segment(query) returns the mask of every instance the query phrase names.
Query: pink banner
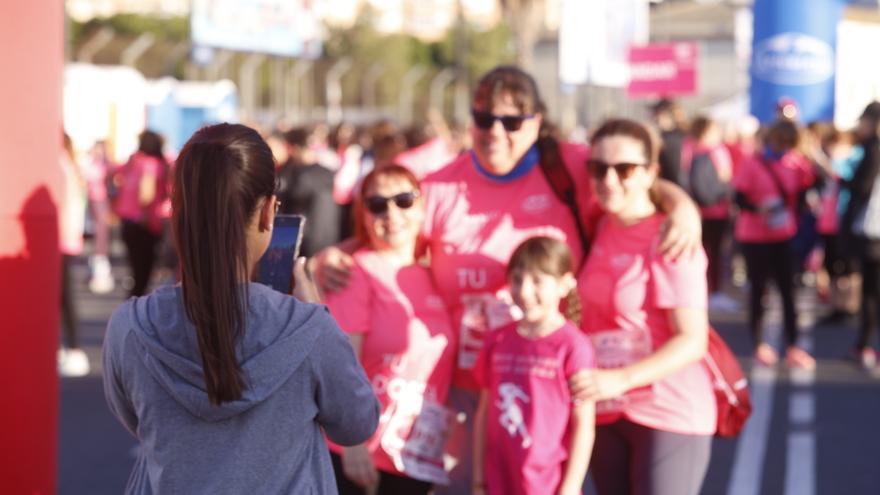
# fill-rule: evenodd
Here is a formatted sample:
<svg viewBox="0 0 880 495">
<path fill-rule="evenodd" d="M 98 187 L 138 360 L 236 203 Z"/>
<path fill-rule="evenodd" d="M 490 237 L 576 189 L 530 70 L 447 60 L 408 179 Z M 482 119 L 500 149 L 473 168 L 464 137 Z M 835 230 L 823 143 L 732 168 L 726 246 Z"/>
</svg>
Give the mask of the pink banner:
<svg viewBox="0 0 880 495">
<path fill-rule="evenodd" d="M 657 97 L 679 95 L 693 95 L 696 91 L 697 45 L 693 42 L 678 42 L 674 43 L 655 44 L 631 47 L 629 51 L 629 58 L 631 78 L 627 90 L 629 97 Z"/>
</svg>

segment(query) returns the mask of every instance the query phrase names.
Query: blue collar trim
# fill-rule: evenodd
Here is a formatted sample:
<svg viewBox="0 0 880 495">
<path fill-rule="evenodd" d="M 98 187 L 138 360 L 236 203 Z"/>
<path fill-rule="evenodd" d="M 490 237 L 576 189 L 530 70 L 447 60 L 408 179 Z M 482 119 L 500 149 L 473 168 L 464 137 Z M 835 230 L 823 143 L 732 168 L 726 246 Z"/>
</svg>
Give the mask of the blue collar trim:
<svg viewBox="0 0 880 495">
<path fill-rule="evenodd" d="M 779 161 L 783 157 L 785 153 L 781 152 L 776 152 L 769 148 L 765 148 L 762 154 L 763 158 L 768 161 L 774 161 L 772 162 Z"/>
<path fill-rule="evenodd" d="M 475 170 L 481 175 L 494 182 L 499 183 L 507 183 L 515 180 L 529 173 L 540 161 L 540 154 L 536 145 L 533 145 L 515 167 L 508 173 L 504 175 L 496 175 L 484 168 L 481 164 L 476 154 L 471 149 L 470 153 Z"/>
</svg>

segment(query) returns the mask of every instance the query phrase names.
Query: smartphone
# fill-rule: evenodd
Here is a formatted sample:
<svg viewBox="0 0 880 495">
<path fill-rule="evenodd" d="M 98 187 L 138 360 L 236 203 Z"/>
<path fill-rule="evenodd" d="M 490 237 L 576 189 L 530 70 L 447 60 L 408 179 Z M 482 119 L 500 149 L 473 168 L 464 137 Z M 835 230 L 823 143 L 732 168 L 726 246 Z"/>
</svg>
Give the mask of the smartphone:
<svg viewBox="0 0 880 495">
<path fill-rule="evenodd" d="M 274 221 L 271 240 L 267 250 L 259 261 L 257 282 L 267 285 L 280 292 L 290 295 L 292 288 L 292 272 L 295 259 L 298 257 L 306 220 L 303 215 L 287 215 L 277 214 Z"/>
</svg>

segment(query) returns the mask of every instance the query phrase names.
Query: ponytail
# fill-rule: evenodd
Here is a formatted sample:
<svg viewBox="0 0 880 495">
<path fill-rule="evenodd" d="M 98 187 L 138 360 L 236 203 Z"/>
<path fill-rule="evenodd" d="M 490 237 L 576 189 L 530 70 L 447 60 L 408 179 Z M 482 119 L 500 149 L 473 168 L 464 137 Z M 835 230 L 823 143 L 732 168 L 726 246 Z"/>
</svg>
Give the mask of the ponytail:
<svg viewBox="0 0 880 495">
<path fill-rule="evenodd" d="M 172 224 L 176 248 L 180 260 L 184 310 L 196 330 L 207 394 L 211 402 L 216 405 L 240 399 L 246 386 L 236 352 L 236 344 L 245 327 L 248 296 L 246 280 L 249 274 L 246 229 L 251 217 L 263 198 L 271 197 L 274 187 L 274 165 L 270 150 L 254 130 L 238 125 L 221 124 L 204 128 L 196 133 L 181 151 L 175 171 Z"/>
</svg>

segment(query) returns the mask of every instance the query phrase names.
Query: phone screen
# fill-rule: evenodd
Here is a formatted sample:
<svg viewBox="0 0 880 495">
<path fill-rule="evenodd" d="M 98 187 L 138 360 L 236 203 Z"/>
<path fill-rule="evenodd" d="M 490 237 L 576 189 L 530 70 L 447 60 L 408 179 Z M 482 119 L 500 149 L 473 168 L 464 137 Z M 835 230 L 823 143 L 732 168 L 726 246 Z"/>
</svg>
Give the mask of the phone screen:
<svg viewBox="0 0 880 495">
<path fill-rule="evenodd" d="M 270 244 L 259 262 L 258 275 L 258 282 L 269 286 L 276 290 L 286 294 L 291 293 L 292 271 L 294 262 L 299 253 L 300 246 L 306 219 L 301 215 L 283 215 L 279 214 L 275 216 Z"/>
</svg>

